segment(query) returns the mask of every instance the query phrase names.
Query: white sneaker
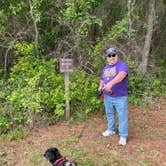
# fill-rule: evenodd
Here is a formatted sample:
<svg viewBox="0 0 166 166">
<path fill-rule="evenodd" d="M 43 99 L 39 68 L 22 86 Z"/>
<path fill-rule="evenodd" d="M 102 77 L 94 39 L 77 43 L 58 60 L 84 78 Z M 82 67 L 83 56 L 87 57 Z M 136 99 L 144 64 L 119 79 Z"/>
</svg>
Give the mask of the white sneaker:
<svg viewBox="0 0 166 166">
<path fill-rule="evenodd" d="M 101 134 L 105 137 L 112 135 L 116 134 L 115 133 L 114 131 L 107 130 L 105 131 Z"/>
<path fill-rule="evenodd" d="M 126 145 L 126 141 L 127 139 L 123 137 L 120 137 L 119 144 L 120 145 L 125 146 Z"/>
</svg>

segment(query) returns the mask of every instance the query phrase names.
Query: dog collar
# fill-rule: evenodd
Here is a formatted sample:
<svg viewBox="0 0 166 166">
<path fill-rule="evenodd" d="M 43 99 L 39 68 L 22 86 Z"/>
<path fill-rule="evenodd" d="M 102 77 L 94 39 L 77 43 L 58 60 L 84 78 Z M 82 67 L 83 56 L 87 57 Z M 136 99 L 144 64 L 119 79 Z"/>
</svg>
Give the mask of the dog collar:
<svg viewBox="0 0 166 166">
<path fill-rule="evenodd" d="M 57 165 L 65 160 L 65 158 L 61 157 L 63 158 L 60 158 L 54 162 L 54 165 L 57 166 L 59 166 Z"/>
</svg>

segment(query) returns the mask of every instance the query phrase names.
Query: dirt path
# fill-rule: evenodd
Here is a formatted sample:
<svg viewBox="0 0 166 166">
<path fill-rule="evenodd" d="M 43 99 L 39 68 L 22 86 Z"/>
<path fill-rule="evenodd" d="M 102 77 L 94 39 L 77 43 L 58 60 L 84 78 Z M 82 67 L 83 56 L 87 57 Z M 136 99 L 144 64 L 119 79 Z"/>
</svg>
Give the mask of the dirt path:
<svg viewBox="0 0 166 166">
<path fill-rule="evenodd" d="M 46 166 L 50 164 L 43 160 L 43 154 L 45 150 L 49 147 L 54 146 L 58 148 L 63 155 L 70 159 L 74 159 L 78 162 L 79 166 L 110 166 L 114 165 L 123 166 L 129 165 L 136 166 L 154 166 L 158 165 L 162 166 L 166 165 L 166 104 L 165 106 L 166 100 L 161 100 L 158 108 L 152 110 L 148 110 L 137 107 L 130 105 L 129 108 L 129 136 L 128 143 L 126 147 L 121 147 L 117 146 L 119 138 L 118 134 L 105 138 L 101 136 L 101 132 L 106 129 L 106 122 L 105 115 L 102 114 L 89 117 L 89 119 L 85 121 L 76 122 L 69 124 L 65 123 L 61 123 L 51 126 L 36 127 L 30 134 L 26 140 L 7 142 L 4 140 L 5 144 L 1 145 L 0 154 L 0 165 L 14 166 L 12 165 L 21 166 Z"/>
</svg>

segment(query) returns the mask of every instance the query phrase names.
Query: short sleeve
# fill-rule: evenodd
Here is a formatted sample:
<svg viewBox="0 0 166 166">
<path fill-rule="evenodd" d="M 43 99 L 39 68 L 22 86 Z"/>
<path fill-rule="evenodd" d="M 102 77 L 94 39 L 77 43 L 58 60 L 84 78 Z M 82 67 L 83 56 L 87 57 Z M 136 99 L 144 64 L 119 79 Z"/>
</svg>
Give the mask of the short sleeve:
<svg viewBox="0 0 166 166">
<path fill-rule="evenodd" d="M 129 71 L 128 66 L 125 62 L 121 62 L 121 64 L 119 66 L 119 72 L 123 71 L 127 73 L 127 75 Z"/>
</svg>

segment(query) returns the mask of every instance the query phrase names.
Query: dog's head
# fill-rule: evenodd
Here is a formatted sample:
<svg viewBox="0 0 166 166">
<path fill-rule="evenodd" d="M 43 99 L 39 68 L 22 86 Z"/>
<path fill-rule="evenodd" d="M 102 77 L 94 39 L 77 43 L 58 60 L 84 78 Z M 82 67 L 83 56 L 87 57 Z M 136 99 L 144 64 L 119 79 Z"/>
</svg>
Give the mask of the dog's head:
<svg viewBox="0 0 166 166">
<path fill-rule="evenodd" d="M 45 153 L 44 154 L 44 158 L 48 161 L 53 164 L 55 161 L 62 157 L 60 153 L 57 148 L 52 147 L 52 148 L 47 149 Z"/>
</svg>

